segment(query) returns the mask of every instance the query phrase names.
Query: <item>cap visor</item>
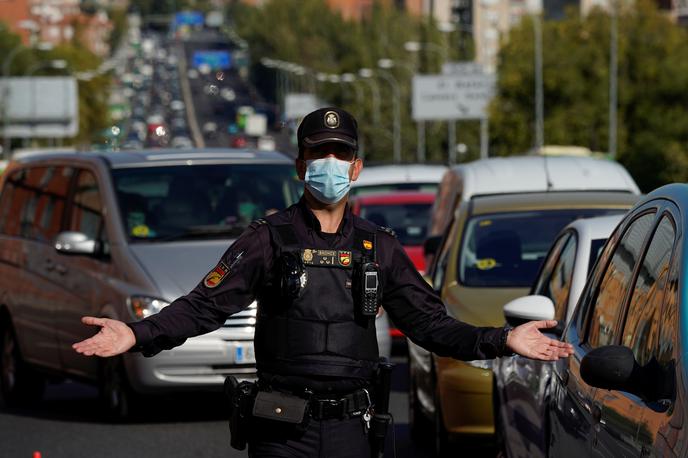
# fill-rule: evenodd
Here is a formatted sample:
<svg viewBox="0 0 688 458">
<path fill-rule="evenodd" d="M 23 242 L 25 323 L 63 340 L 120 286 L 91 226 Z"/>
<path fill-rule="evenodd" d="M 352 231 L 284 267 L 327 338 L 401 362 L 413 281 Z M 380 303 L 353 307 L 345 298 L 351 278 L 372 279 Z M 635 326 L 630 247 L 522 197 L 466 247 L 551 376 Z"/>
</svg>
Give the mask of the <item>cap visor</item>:
<svg viewBox="0 0 688 458">
<path fill-rule="evenodd" d="M 340 143 L 345 144 L 353 148 L 357 148 L 357 141 L 351 137 L 336 133 L 332 133 L 328 132 L 324 133 L 312 135 L 303 139 L 303 145 L 307 147 L 312 147 L 328 143 Z"/>
</svg>

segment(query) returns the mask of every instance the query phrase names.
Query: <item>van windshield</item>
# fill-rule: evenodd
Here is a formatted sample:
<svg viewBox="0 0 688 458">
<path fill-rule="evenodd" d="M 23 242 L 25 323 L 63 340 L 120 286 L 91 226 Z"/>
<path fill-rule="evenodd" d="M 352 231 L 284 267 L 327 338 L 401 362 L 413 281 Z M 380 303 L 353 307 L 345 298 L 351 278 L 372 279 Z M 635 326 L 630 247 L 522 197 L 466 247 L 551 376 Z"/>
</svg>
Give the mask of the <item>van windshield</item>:
<svg viewBox="0 0 688 458">
<path fill-rule="evenodd" d="M 539 271 L 540 266 L 557 234 L 565 226 L 575 219 L 614 214 L 625 213 L 621 210 L 611 209 L 577 209 L 573 210 L 554 210 L 519 212 L 474 216 L 467 224 L 460 255 L 458 269 L 459 282 L 465 286 L 486 287 L 530 287 Z"/>
<path fill-rule="evenodd" d="M 191 238 L 225 238 L 239 236 L 252 221 L 288 207 L 298 200 L 303 187 L 299 185 L 293 166 L 289 164 L 211 164 L 213 165 L 170 166 L 118 169 L 113 170 L 113 177 L 125 231 L 131 241 L 159 241 Z"/>
</svg>

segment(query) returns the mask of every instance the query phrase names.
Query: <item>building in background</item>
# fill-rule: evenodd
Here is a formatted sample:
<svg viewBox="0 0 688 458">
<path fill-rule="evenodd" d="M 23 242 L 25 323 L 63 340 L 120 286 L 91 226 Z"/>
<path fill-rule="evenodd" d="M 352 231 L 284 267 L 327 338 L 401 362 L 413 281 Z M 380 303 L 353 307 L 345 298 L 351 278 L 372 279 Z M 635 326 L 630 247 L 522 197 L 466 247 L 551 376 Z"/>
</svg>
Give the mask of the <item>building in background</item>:
<svg viewBox="0 0 688 458">
<path fill-rule="evenodd" d="M 29 0 L 0 0 L 0 20 L 9 26 L 10 30 L 14 33 L 20 36 L 24 44 L 29 44 L 30 42 L 32 32 L 27 28 L 21 26 L 31 20 L 29 4 Z"/>
<path fill-rule="evenodd" d="M 80 0 L 0 0 L 0 20 L 8 24 L 12 31 L 20 35 L 25 45 L 38 41 L 49 42 L 55 45 L 69 43 L 79 34 L 80 44 L 99 56 L 103 57 L 108 55 L 110 51 L 108 41 L 109 35 L 113 26 L 104 9 L 99 9 L 91 14 L 83 13 Z M 28 30 L 22 26 L 28 22 L 32 24 L 34 30 Z"/>
</svg>

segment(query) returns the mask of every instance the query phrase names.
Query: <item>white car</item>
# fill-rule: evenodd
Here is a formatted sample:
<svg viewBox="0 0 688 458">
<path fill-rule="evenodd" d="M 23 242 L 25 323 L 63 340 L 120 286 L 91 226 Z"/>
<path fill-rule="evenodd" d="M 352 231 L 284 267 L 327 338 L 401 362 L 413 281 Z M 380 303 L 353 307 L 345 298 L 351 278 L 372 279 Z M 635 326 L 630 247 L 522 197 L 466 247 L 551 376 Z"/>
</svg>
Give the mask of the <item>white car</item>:
<svg viewBox="0 0 688 458">
<path fill-rule="evenodd" d="M 395 165 L 377 165 L 364 167 L 358 179 L 352 183 L 351 196 L 375 193 L 384 193 L 394 191 L 409 190 L 427 192 L 436 192 L 443 175 L 447 171 L 447 167 L 442 165 L 408 164 L 397 164 Z"/>
<path fill-rule="evenodd" d="M 530 320 L 557 319 L 559 323 L 550 337 L 559 337 L 574 310 L 589 273 L 592 269 L 604 244 L 624 215 L 614 215 L 576 220 L 562 230 L 553 244 L 533 285 L 531 295 L 518 298 L 503 306 L 507 322 L 514 326 Z M 495 416 L 495 428 L 498 444 L 507 457 L 547 457 L 545 417 L 552 363 L 536 361 L 518 356 L 498 358 L 493 365 L 494 377 L 493 399 Z"/>
</svg>

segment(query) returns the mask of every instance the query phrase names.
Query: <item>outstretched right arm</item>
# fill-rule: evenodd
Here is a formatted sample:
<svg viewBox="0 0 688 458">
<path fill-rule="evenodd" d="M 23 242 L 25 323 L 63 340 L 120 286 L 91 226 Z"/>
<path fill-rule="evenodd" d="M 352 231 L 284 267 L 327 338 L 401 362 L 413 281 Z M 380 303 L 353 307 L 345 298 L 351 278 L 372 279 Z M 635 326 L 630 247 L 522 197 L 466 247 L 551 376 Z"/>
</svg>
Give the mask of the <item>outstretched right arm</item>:
<svg viewBox="0 0 688 458">
<path fill-rule="evenodd" d="M 92 326 L 100 326 L 99 332 L 92 337 L 72 345 L 75 351 L 86 356 L 93 356 L 108 357 L 117 355 L 126 352 L 136 344 L 136 340 L 133 332 L 131 328 L 123 322 L 116 320 L 86 316 L 81 319 L 82 323 Z"/>
<path fill-rule="evenodd" d="M 187 338 L 210 332 L 222 326 L 228 316 L 248 307 L 255 298 L 255 293 L 265 281 L 265 277 L 272 261 L 268 227 L 260 227 L 254 223 L 237 240 L 225 253 L 216 267 L 187 295 L 179 298 L 156 314 L 137 322 L 127 323 L 105 318 L 83 317 L 82 322 L 87 325 L 100 326 L 100 330 L 96 335 L 73 345 L 74 351 L 89 356 L 112 356 L 132 350 L 140 351 L 147 357 L 182 344 Z"/>
</svg>

